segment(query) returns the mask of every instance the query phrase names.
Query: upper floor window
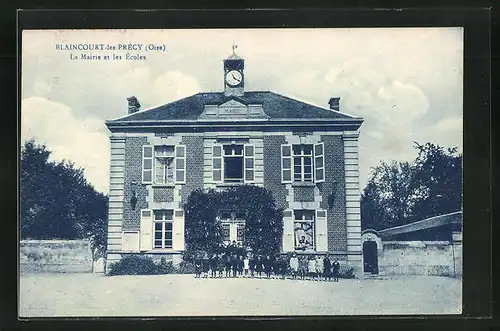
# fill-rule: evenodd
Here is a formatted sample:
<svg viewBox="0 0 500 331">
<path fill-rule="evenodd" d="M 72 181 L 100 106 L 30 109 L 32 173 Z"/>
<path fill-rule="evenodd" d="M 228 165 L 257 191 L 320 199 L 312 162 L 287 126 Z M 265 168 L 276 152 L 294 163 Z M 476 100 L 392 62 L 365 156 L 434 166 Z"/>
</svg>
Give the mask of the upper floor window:
<svg viewBox="0 0 500 331">
<path fill-rule="evenodd" d="M 147 183 L 160 184 L 158 185 L 166 184 L 185 183 L 186 171 L 186 150 L 184 145 L 167 145 L 151 146 L 147 145 L 143 146 L 142 165 L 142 182 Z"/>
<path fill-rule="evenodd" d="M 234 183 L 253 182 L 254 178 L 255 159 L 254 156 L 254 146 L 247 144 L 216 144 L 213 146 L 212 161 L 212 176 L 214 182 Z"/>
<path fill-rule="evenodd" d="M 324 168 L 324 146 L 323 142 L 318 144 L 306 144 L 282 145 L 281 153 L 282 159 L 282 183 L 301 182 L 323 182 L 325 177 Z"/>
</svg>

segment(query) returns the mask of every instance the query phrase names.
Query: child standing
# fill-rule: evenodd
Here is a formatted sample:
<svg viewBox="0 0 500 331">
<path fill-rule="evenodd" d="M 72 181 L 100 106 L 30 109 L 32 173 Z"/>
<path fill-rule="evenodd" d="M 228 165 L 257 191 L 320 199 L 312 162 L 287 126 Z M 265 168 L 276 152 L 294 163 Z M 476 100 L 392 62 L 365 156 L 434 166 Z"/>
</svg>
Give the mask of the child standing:
<svg viewBox="0 0 500 331">
<path fill-rule="evenodd" d="M 218 259 L 217 254 L 216 256 L 215 252 L 210 260 L 210 262 L 211 278 L 216 278 L 217 269 Z"/>
<path fill-rule="evenodd" d="M 304 256 L 303 256 L 299 259 L 299 263 L 300 273 L 301 280 L 305 280 L 308 273 L 308 261 L 306 257 Z"/>
<path fill-rule="evenodd" d="M 311 256 L 309 259 L 308 264 L 308 270 L 309 276 L 311 280 L 315 280 L 316 276 L 316 262 L 314 258 L 314 257 Z"/>
<path fill-rule="evenodd" d="M 262 264 L 262 257 L 259 255 L 256 260 L 255 266 L 258 277 L 261 278 L 262 272 L 263 271 Z"/>
<path fill-rule="evenodd" d="M 248 277 L 250 264 L 250 261 L 248 257 L 249 256 L 245 257 L 244 262 L 243 260 L 244 272 L 244 277 Z"/>
<path fill-rule="evenodd" d="M 265 271 L 267 279 L 270 279 L 272 268 L 273 262 L 270 257 L 269 254 L 266 258 L 264 263 Z"/>
<path fill-rule="evenodd" d="M 337 283 L 339 279 L 340 265 L 339 261 L 336 258 L 335 260 L 332 267 L 333 275 L 335 283 L 336 281 Z"/>
<path fill-rule="evenodd" d="M 201 260 L 200 256 L 196 256 L 195 261 L 195 278 L 201 278 L 202 268 L 202 258 Z"/>
<path fill-rule="evenodd" d="M 218 264 L 219 278 L 222 278 L 224 269 L 224 256 L 221 254 L 218 259 Z"/>
<path fill-rule="evenodd" d="M 322 257 L 318 255 L 316 259 L 316 272 L 318 281 L 319 281 L 323 280 L 320 278 L 323 276 L 324 270 L 324 266 Z"/>
<path fill-rule="evenodd" d="M 237 262 L 238 262 L 238 269 L 237 267 L 238 272 L 238 276 L 242 276 L 243 275 L 243 271 L 244 265 L 243 256 L 240 255 Z"/>
<path fill-rule="evenodd" d="M 229 253 L 230 252 L 226 252 L 225 257 L 225 270 L 226 278 L 229 278 L 231 275 L 231 257 Z"/>
<path fill-rule="evenodd" d="M 292 279 L 296 279 L 299 267 L 299 261 L 295 253 L 294 253 L 290 259 L 289 263 L 292 274 Z"/>
<path fill-rule="evenodd" d="M 210 260 L 207 253 L 205 253 L 202 261 L 203 275 L 204 278 L 208 278 L 208 275 L 210 267 Z"/>
<path fill-rule="evenodd" d="M 234 253 L 231 258 L 231 266 L 233 273 L 232 277 L 237 277 L 238 260 L 236 255 Z"/>
</svg>

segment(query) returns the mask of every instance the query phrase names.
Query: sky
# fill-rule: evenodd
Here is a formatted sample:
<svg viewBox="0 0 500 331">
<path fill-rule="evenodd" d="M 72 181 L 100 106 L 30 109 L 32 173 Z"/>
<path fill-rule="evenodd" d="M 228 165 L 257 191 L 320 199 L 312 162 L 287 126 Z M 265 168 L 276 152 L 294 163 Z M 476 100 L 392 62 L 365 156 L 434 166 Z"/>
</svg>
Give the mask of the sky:
<svg viewBox="0 0 500 331">
<path fill-rule="evenodd" d="M 32 138 L 52 151 L 52 160 L 69 160 L 82 167 L 89 182 L 100 192 L 109 193 L 109 133 L 103 121 L 127 115 L 127 97 L 136 96 L 143 109 L 167 103 L 200 92 L 223 91 L 223 60 L 231 55 L 233 43 L 237 45 L 236 53 L 245 59 L 245 91 L 271 91 L 327 108 L 330 97 L 340 97 L 341 112 L 364 118 L 359 137 L 360 189 L 364 188 L 372 168 L 383 162 L 411 161 L 417 156 L 412 142 L 433 142 L 445 147 L 456 147 L 462 152 L 463 76 L 463 28 L 356 28 L 334 29 L 287 29 L 106 30 L 24 30 L 22 38 L 21 109 L 21 144 Z M 63 50 L 62 46 L 70 44 L 101 44 L 115 46 L 116 50 Z M 118 49 L 119 45 L 143 45 L 140 51 Z M 100 60 L 80 60 L 81 53 L 101 56 Z M 165 45 L 164 50 L 148 51 L 144 48 L 148 45 Z M 126 53 L 147 57 L 141 60 L 127 60 Z M 103 58 L 114 53 L 121 56 L 120 60 Z"/>
</svg>

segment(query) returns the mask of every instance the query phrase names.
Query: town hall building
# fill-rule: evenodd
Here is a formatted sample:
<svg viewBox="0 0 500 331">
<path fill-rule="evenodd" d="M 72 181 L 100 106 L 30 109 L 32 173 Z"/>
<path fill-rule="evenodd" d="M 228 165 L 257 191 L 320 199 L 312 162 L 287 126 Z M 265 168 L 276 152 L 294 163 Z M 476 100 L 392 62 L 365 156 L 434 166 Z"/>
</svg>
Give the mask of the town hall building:
<svg viewBox="0 0 500 331">
<path fill-rule="evenodd" d="M 249 91 L 245 89 L 245 77 L 244 60 L 234 53 L 223 61 L 224 90 L 220 92 L 203 92 L 160 106 L 143 110 L 135 97 L 128 98 L 128 114 L 117 119 L 105 121 L 110 133 L 110 178 L 107 264 L 115 262 L 127 254 L 143 254 L 180 261 L 184 247 L 184 215 L 183 206 L 193 189 L 222 189 L 233 186 L 247 184 L 264 187 L 272 193 L 278 208 L 283 208 L 283 234 L 281 249 L 284 253 L 330 254 L 360 272 L 362 264 L 359 175 L 358 162 L 358 135 L 363 119 L 346 114 L 340 108 L 340 98 L 333 97 L 325 101 L 325 107 L 313 105 L 269 91 Z M 224 242 L 236 241 L 244 246 L 245 221 L 244 210 L 220 210 L 218 219 L 221 223 Z"/>
</svg>

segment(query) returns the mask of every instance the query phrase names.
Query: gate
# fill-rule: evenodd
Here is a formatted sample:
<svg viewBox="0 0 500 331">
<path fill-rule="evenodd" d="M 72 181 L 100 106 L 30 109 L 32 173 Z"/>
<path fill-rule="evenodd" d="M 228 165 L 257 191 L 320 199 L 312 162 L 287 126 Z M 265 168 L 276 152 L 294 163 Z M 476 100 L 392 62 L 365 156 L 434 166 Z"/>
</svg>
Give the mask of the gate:
<svg viewBox="0 0 500 331">
<path fill-rule="evenodd" d="M 364 272 L 368 273 L 377 274 L 378 274 L 378 260 L 377 243 L 374 241 L 365 241 L 363 244 L 363 252 L 364 268 Z"/>
</svg>

